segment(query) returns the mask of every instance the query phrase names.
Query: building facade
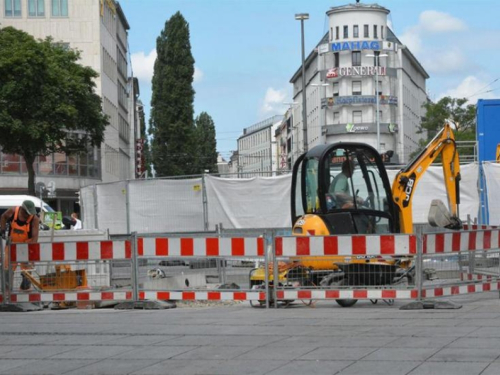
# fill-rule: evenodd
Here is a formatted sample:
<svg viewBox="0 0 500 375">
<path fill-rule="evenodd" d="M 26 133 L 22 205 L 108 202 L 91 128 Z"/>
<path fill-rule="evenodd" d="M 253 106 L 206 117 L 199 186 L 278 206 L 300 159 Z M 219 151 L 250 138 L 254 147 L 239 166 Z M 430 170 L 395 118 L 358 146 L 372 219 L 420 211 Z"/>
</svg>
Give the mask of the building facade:
<svg viewBox="0 0 500 375">
<path fill-rule="evenodd" d="M 333 7 L 326 12 L 329 19 L 329 30 L 305 60 L 306 74 L 306 104 L 308 149 L 318 144 L 345 141 L 362 142 L 370 144 L 382 153 L 392 151 L 392 162 L 401 163 L 408 162 L 410 154 L 417 150 L 419 137 L 417 133 L 421 118 L 425 114 L 422 105 L 428 100 L 425 85 L 429 76 L 414 56 L 397 38 L 388 26 L 387 21 L 389 10 L 376 4 L 355 4 Z M 303 149 L 302 96 L 302 71 L 301 66 L 290 81 L 293 85 L 293 100 L 296 104 L 293 108 L 294 128 L 301 129 L 296 132 L 297 142 L 292 142 L 292 160 L 296 159 Z"/>
<path fill-rule="evenodd" d="M 293 125 L 292 110 L 291 108 L 286 111 L 281 124 L 277 128 L 275 132 L 276 154 L 276 160 L 277 170 L 278 174 L 282 174 L 287 173 L 292 170 L 292 156 L 290 150 L 292 150 L 292 146 L 294 130 Z"/>
<path fill-rule="evenodd" d="M 275 138 L 276 129 L 282 124 L 283 116 L 277 115 L 262 121 L 243 130 L 243 135 L 238 138 L 238 174 L 243 177 L 262 176 L 271 176 L 277 171 L 277 148 Z"/>
<path fill-rule="evenodd" d="M 54 208 L 66 214 L 76 209 L 76 193 L 81 187 L 98 182 L 111 182 L 135 177 L 137 120 L 136 110 L 139 91 L 137 82 L 129 77 L 128 50 L 128 35 L 129 25 L 119 3 L 113 0 L 0 0 L 0 27 L 11 26 L 25 31 L 37 38 L 44 39 L 51 36 L 55 43 L 61 43 L 81 51 L 81 64 L 92 68 L 100 74 L 96 81 L 96 92 L 101 96 L 103 111 L 109 118 L 109 124 L 106 128 L 104 140 L 101 147 L 89 148 L 88 152 L 76 155 L 56 154 L 38 158 L 35 163 L 36 181 L 56 186 L 50 197 L 43 196 Z M 0 194 L 11 194 L 27 192 L 27 174 L 23 159 L 16 155 L 0 154 Z"/>
</svg>

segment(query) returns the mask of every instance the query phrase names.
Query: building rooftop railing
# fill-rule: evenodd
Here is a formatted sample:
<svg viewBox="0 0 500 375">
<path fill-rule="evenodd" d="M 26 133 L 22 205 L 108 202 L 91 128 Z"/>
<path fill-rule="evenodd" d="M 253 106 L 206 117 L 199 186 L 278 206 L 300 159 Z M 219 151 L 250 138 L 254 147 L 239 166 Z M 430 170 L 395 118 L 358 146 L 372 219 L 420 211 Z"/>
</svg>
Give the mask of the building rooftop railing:
<svg viewBox="0 0 500 375">
<path fill-rule="evenodd" d="M 244 128 L 243 132 L 244 136 L 254 132 L 266 127 L 270 126 L 278 122 L 284 121 L 283 120 L 284 116 L 282 115 L 275 115 L 271 117 L 253 125 L 247 128 Z"/>
</svg>

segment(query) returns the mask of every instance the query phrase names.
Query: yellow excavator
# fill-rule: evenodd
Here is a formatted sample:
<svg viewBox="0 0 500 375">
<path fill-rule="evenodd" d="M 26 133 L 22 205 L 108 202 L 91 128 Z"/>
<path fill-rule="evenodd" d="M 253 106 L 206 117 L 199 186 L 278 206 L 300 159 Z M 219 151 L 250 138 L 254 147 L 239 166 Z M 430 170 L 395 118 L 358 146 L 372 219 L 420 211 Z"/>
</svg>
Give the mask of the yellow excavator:
<svg viewBox="0 0 500 375">
<path fill-rule="evenodd" d="M 429 217 L 429 224 L 456 230 L 462 228 L 458 210 L 460 171 L 459 157 L 452 129 L 447 123 L 421 152 L 406 166 L 398 172 L 391 186 L 382 157 L 372 146 L 363 143 L 343 142 L 325 145 L 318 145 L 299 157 L 293 167 L 291 199 L 292 232 L 294 236 L 325 236 L 332 235 L 413 233 L 412 197 L 417 184 L 430 165 L 440 156 L 442 163 L 449 210 L 438 199 L 432 202 Z M 310 285 L 333 286 L 372 286 L 392 284 L 395 277 L 402 274 L 410 281 L 412 277 L 412 259 L 392 257 L 383 259 L 369 256 L 349 257 L 342 256 L 322 257 L 311 256 L 292 259 L 289 263 L 280 263 L 278 272 L 279 284 L 290 285 L 290 280 L 306 275 Z M 250 272 L 250 286 L 257 287 L 264 283 L 265 269 L 261 267 Z M 357 300 L 336 300 L 343 307 L 352 306 Z"/>
<path fill-rule="evenodd" d="M 500 163 L 500 142 L 498 145 L 497 143 L 496 154 L 496 163 Z"/>
</svg>

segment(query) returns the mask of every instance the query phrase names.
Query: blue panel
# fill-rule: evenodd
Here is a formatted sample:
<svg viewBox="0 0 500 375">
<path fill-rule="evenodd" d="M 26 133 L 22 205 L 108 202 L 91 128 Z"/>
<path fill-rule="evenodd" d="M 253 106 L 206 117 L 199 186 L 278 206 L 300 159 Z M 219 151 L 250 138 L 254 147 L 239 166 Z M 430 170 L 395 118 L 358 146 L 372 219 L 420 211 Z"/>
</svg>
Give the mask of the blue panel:
<svg viewBox="0 0 500 375">
<path fill-rule="evenodd" d="M 495 160 L 496 145 L 500 142 L 500 100 L 486 100 L 480 99 L 477 104 L 477 134 L 479 153 L 479 161 L 491 161 Z"/>
<path fill-rule="evenodd" d="M 477 105 L 477 128 L 478 150 L 478 154 L 480 170 L 480 197 L 479 224 L 489 224 L 489 215 L 487 195 L 487 189 L 483 175 L 482 162 L 495 160 L 496 156 L 496 148 L 498 143 L 500 143 L 500 100 L 487 100 L 479 99 Z"/>
</svg>

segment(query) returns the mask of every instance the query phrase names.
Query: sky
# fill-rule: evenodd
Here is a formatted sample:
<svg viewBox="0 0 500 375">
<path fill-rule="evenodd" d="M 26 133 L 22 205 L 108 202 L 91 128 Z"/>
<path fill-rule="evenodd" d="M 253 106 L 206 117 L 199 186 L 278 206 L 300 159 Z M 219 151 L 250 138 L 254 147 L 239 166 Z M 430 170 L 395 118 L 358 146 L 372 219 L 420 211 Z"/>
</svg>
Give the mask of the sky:
<svg viewBox="0 0 500 375">
<path fill-rule="evenodd" d="M 301 41 L 300 22 L 294 19 L 295 13 L 309 13 L 310 17 L 305 23 L 305 45 L 306 55 L 315 47 L 328 29 L 328 18 L 326 14 L 330 7 L 344 5 L 356 1 L 322 0 L 119 0 L 130 25 L 129 42 L 132 72 L 140 81 L 140 94 L 148 120 L 151 97 L 151 81 L 156 53 L 156 39 L 171 16 L 179 10 L 189 24 L 192 53 L 195 60 L 194 88 L 196 93 L 194 103 L 195 115 L 205 111 L 213 118 L 216 129 L 217 149 L 227 161 L 232 151 L 237 150 L 237 140 L 242 134 L 244 128 L 277 114 L 283 115 L 288 107 L 285 103 L 292 101 L 292 85 L 288 82 L 301 65 Z M 377 3 L 389 9 L 389 24 L 396 35 L 419 60 L 430 76 L 427 82 L 428 95 L 434 102 L 445 96 L 467 97 L 472 104 L 479 99 L 500 98 L 500 23 L 498 19 L 500 12 L 500 0 L 378 0 Z M 361 0 L 362 4 L 375 1 Z"/>
</svg>

